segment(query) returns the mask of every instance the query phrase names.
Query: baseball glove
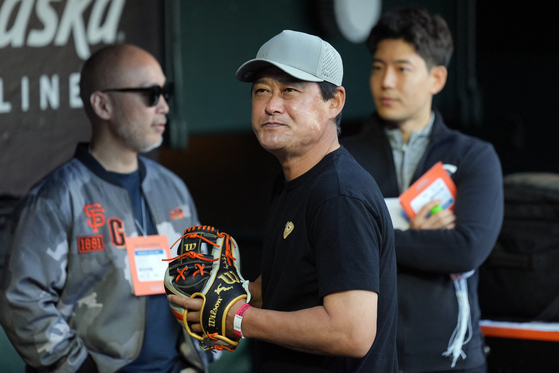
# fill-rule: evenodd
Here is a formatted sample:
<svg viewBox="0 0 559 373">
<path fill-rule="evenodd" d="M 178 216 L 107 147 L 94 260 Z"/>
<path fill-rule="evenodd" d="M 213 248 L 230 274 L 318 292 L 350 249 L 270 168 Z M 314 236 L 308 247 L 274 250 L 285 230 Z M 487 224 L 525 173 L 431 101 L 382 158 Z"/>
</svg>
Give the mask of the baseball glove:
<svg viewBox="0 0 559 373">
<path fill-rule="evenodd" d="M 164 282 L 166 293 L 182 297 L 203 298 L 203 304 L 200 314 L 200 322 L 202 329 L 202 333 L 193 332 L 187 320 L 187 310 L 173 303 L 169 303 L 172 311 L 179 323 L 183 325 L 189 335 L 199 340 L 201 349 L 205 351 L 214 349 L 234 351 L 239 343 L 226 337 L 226 322 L 227 312 L 234 303 L 241 299 L 245 298 L 250 302 L 250 294 L 248 288 L 248 281 L 244 280 L 240 272 L 240 258 L 239 249 L 234 239 L 227 234 L 209 226 L 194 226 L 185 230 L 177 250 L 178 256 L 171 259 L 165 274 Z"/>
</svg>

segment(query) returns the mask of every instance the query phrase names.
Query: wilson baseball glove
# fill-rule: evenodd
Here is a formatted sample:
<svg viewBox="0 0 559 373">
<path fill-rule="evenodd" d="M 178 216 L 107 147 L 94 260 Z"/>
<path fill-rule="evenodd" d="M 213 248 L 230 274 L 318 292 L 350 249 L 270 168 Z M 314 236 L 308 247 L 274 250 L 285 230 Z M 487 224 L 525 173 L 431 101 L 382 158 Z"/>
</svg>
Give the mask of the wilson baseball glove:
<svg viewBox="0 0 559 373">
<path fill-rule="evenodd" d="M 164 282 L 166 293 L 182 297 L 203 298 L 203 304 L 200 314 L 200 322 L 202 329 L 202 333 L 193 332 L 187 320 L 188 310 L 170 302 L 170 307 L 178 322 L 183 325 L 189 335 L 199 340 L 201 349 L 205 351 L 214 349 L 234 351 L 239 343 L 226 337 L 226 319 L 229 308 L 239 300 L 245 298 L 250 302 L 250 294 L 248 288 L 248 282 L 242 276 L 240 270 L 240 257 L 238 245 L 234 239 L 227 234 L 209 226 L 194 226 L 185 230 L 177 250 L 178 256 L 171 259 L 165 274 Z"/>
</svg>

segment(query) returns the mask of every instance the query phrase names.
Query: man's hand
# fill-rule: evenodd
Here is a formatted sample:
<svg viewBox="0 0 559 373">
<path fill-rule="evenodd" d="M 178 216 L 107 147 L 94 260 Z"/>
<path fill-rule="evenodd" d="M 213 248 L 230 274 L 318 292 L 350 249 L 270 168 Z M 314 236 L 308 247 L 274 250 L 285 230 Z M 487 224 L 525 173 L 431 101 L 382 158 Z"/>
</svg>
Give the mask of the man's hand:
<svg viewBox="0 0 559 373">
<path fill-rule="evenodd" d="M 250 302 L 249 281 L 244 280 L 235 261 L 241 258 L 237 243 L 231 236 L 210 226 L 193 226 L 186 229 L 177 251 L 178 257 L 172 258 L 165 273 L 164 281 L 167 294 L 179 297 L 168 297 L 169 304 L 178 322 L 183 325 L 188 334 L 199 341 L 200 347 L 203 351 L 225 349 L 233 352 L 238 345 L 236 338 L 229 338 L 227 332 L 227 320 L 230 309 L 240 298 Z M 211 256 L 202 252 L 203 245 L 212 245 Z"/>
<path fill-rule="evenodd" d="M 429 211 L 442 202 L 439 200 L 435 200 L 426 204 L 417 214 L 414 218 L 410 220 L 410 229 L 454 229 L 455 225 L 456 217 L 450 209 L 445 209 L 437 212 L 431 215 Z"/>
<path fill-rule="evenodd" d="M 168 301 L 176 304 L 182 307 L 188 311 L 187 320 L 192 331 L 200 333 L 202 330 L 200 323 L 200 311 L 204 301 L 200 298 L 191 298 L 181 297 L 174 295 L 168 295 L 167 297 Z"/>
<path fill-rule="evenodd" d="M 182 307 L 188 311 L 187 317 L 187 321 L 191 330 L 198 333 L 202 332 L 200 321 L 200 310 L 202 309 L 203 301 L 201 298 L 192 298 L 180 297 L 173 295 L 168 295 L 167 297 L 168 301 Z M 235 315 L 237 311 L 246 301 L 246 299 L 241 299 L 232 305 L 227 313 L 226 324 L 226 336 L 234 341 L 239 339 L 235 333 L 233 324 Z M 262 305 L 261 276 L 256 281 L 249 284 L 249 288 L 252 295 L 251 305 L 260 309 Z"/>
</svg>

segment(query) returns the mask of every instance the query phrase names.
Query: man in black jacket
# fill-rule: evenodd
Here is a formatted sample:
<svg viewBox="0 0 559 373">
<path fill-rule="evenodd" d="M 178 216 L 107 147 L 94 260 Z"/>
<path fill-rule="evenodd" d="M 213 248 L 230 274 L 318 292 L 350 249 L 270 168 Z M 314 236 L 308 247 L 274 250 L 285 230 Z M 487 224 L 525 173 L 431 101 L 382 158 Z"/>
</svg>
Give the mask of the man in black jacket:
<svg viewBox="0 0 559 373">
<path fill-rule="evenodd" d="M 477 269 L 489 255 L 500 230 L 503 214 L 502 173 L 498 157 L 490 144 L 449 129 L 438 112 L 432 108 L 432 97 L 443 89 L 453 48 L 451 35 L 445 20 L 421 8 L 403 8 L 383 14 L 366 41 L 373 57 L 370 85 L 376 112 L 359 135 L 345 140 L 343 144 L 355 158 L 376 180 L 385 198 L 397 197 L 434 165 L 440 161 L 457 186 L 454 208 L 430 213 L 441 201 L 435 200 L 425 204 L 409 222 L 409 226 L 395 230 L 398 271 L 398 355 L 400 372 L 486 372 L 482 338 L 479 327 L 479 311 L 477 293 L 478 276 Z"/>
</svg>

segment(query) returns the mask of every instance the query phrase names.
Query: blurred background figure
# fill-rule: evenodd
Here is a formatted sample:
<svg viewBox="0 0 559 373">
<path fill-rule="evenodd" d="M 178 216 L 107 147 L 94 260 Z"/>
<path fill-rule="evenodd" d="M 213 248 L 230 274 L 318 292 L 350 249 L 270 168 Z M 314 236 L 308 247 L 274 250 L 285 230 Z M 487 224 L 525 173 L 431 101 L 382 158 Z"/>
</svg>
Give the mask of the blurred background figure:
<svg viewBox="0 0 559 373">
<path fill-rule="evenodd" d="M 489 255 L 498 236 L 503 217 L 503 198 L 502 173 L 498 157 L 491 144 L 447 128 L 439 112 L 431 106 L 433 97 L 442 90 L 447 80 L 447 69 L 453 49 L 451 34 L 445 21 L 423 8 L 409 7 L 385 12 L 372 30 L 367 42 L 372 55 L 372 68 L 369 80 L 376 111 L 360 134 L 346 139 L 342 144 L 376 180 L 385 198 L 397 198 L 438 162 L 442 163 L 456 185 L 457 191 L 453 210 L 447 208 L 434 211 L 443 201 L 435 200 L 425 204 L 409 222 L 409 227 L 396 226 L 395 235 L 398 270 L 398 358 L 400 372 L 449 372 L 455 369 L 461 372 L 486 373 L 484 346 L 479 324 L 480 314 L 477 294 L 478 276 L 477 270 Z"/>
</svg>

